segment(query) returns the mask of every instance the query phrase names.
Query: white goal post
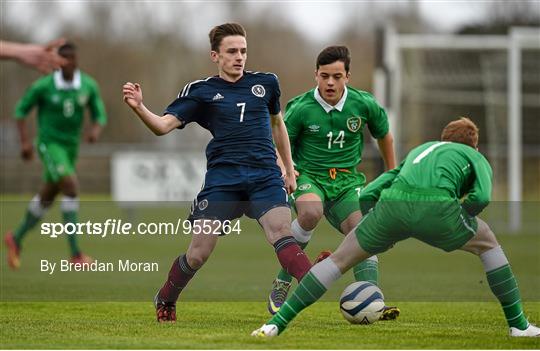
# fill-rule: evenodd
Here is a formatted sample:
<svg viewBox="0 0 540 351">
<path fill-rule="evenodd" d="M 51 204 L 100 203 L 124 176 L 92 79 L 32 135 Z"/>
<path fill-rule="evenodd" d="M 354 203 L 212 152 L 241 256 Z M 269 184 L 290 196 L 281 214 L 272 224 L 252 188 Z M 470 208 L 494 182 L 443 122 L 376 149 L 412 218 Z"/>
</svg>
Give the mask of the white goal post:
<svg viewBox="0 0 540 351">
<path fill-rule="evenodd" d="M 517 27 L 510 30 L 509 35 L 454 35 L 398 34 L 392 27 L 386 27 L 384 33 L 382 55 L 382 64 L 376 69 L 374 79 L 374 93 L 377 99 L 387 108 L 398 157 L 403 157 L 403 118 L 402 107 L 404 95 L 404 88 L 409 89 L 409 85 L 404 86 L 404 69 L 403 62 L 405 50 L 442 50 L 450 52 L 498 51 L 507 55 L 506 88 L 507 123 L 508 129 L 507 134 L 508 156 L 507 161 L 508 183 L 507 198 L 509 202 L 509 231 L 514 232 L 520 231 L 521 221 L 521 205 L 523 188 L 522 139 L 522 110 L 524 101 L 540 100 L 538 96 L 524 96 L 522 90 L 522 50 L 540 50 L 540 28 L 529 28 Z M 473 92 L 453 90 L 451 96 L 443 94 L 445 99 L 457 99 L 470 100 L 475 97 Z M 476 96 L 485 99 L 486 93 L 481 93 Z"/>
</svg>

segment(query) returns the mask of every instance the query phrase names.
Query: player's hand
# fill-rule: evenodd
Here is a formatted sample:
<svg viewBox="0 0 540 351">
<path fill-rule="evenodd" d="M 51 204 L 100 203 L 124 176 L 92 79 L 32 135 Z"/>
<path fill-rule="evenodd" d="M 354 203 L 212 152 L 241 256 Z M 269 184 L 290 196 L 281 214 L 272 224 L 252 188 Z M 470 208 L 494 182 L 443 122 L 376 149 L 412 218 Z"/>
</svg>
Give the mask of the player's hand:
<svg viewBox="0 0 540 351">
<path fill-rule="evenodd" d="M 98 139 L 101 133 L 101 126 L 98 124 L 93 124 L 90 128 L 87 134 L 86 133 L 86 138 L 85 138 L 88 143 L 95 143 Z"/>
<path fill-rule="evenodd" d="M 128 82 L 123 85 L 123 98 L 125 103 L 133 109 L 139 108 L 142 104 L 143 98 L 141 84 Z"/>
<path fill-rule="evenodd" d="M 33 158 L 33 147 L 31 143 L 25 143 L 21 145 L 21 156 L 23 160 L 27 161 L 31 161 Z"/>
<path fill-rule="evenodd" d="M 65 43 L 66 39 L 56 39 L 43 46 L 34 44 L 26 44 L 20 48 L 19 61 L 24 64 L 34 68 L 43 73 L 50 73 L 53 69 L 58 69 L 63 65 L 67 63 L 67 60 L 57 54 L 57 49 Z"/>
<path fill-rule="evenodd" d="M 284 167 L 282 169 L 280 166 L 281 170 L 281 177 L 284 178 L 285 178 L 287 172 L 286 171 Z M 294 172 L 295 178 L 298 178 L 300 174 L 299 173 L 295 168 Z"/>
<path fill-rule="evenodd" d="M 285 188 L 289 194 L 293 193 L 296 189 L 297 188 L 296 179 L 296 174 L 299 173 L 295 171 L 293 172 L 287 172 L 284 177 Z"/>
</svg>

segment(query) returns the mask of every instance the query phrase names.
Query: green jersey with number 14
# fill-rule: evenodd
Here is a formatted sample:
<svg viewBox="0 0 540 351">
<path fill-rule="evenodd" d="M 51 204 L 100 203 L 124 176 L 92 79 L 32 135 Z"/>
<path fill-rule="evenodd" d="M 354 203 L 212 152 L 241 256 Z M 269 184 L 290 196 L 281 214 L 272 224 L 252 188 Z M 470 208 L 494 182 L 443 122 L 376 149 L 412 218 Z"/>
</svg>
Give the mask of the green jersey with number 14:
<svg viewBox="0 0 540 351">
<path fill-rule="evenodd" d="M 15 119 L 24 119 L 34 106 L 38 106 L 38 139 L 42 142 L 58 142 L 65 145 L 78 145 L 80 141 L 80 135 L 82 127 L 85 107 L 89 107 L 93 121 L 102 125 L 106 123 L 107 118 L 97 84 L 91 77 L 77 70 L 72 82 L 63 81 L 60 70 L 41 78 L 32 84 L 17 104 L 15 110 Z"/>
<path fill-rule="evenodd" d="M 382 138 L 387 134 L 389 129 L 387 116 L 384 110 L 369 93 L 347 87 L 340 101 L 334 106 L 327 104 L 320 95 L 317 88 L 311 90 L 291 100 L 287 105 L 285 116 L 285 122 L 288 132 L 294 161 L 298 169 L 316 171 L 332 168 L 351 168 L 357 166 L 361 161 L 363 146 L 363 129 L 367 125 L 372 136 L 378 139 Z"/>
</svg>

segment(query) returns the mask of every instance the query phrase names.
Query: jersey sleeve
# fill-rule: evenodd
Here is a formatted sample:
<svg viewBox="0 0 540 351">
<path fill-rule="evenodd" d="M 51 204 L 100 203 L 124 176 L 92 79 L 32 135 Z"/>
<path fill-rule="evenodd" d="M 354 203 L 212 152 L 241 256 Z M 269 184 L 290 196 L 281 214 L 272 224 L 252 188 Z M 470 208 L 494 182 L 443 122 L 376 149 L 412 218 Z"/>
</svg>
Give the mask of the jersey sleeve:
<svg viewBox="0 0 540 351">
<path fill-rule="evenodd" d="M 287 104 L 284 118 L 284 122 L 289 136 L 289 140 L 291 148 L 291 154 L 294 155 L 294 151 L 296 143 L 302 131 L 302 120 L 299 111 L 299 107 L 297 103 L 297 99 L 293 99 Z"/>
<path fill-rule="evenodd" d="M 391 186 L 391 185 L 399 173 L 404 164 L 404 160 L 399 166 L 382 174 L 374 180 L 367 185 L 362 191 L 359 199 L 361 212 L 365 215 L 370 209 L 374 207 L 376 203 L 379 199 L 381 192 L 385 189 Z"/>
<path fill-rule="evenodd" d="M 43 85 L 41 80 L 38 80 L 31 85 L 17 103 L 15 107 L 15 111 L 14 116 L 15 119 L 24 119 L 35 105 L 38 103 L 42 89 Z"/>
<path fill-rule="evenodd" d="M 389 131 L 389 125 L 388 118 L 386 112 L 378 103 L 372 95 L 368 94 L 368 99 L 367 97 L 366 102 L 368 109 L 369 113 L 368 120 L 368 127 L 371 134 L 374 138 L 379 139 L 383 138 Z"/>
<path fill-rule="evenodd" d="M 471 165 L 473 169 L 475 178 L 467 195 L 462 204 L 463 208 L 472 216 L 477 216 L 489 203 L 491 199 L 492 183 L 492 170 L 487 160 L 480 154 L 477 155 L 481 156 L 472 160 Z"/>
<path fill-rule="evenodd" d="M 272 93 L 272 94 L 269 100 L 268 106 L 269 112 L 271 115 L 275 115 L 281 112 L 280 99 L 281 94 L 278 77 L 274 74 L 270 74 L 271 79 Z"/>
<path fill-rule="evenodd" d="M 183 129 L 188 124 L 192 122 L 201 122 L 199 119 L 201 115 L 202 103 L 201 105 L 202 100 L 200 96 L 200 86 L 195 85 L 187 84 L 178 96 L 164 111 L 163 115 L 169 114 L 174 116 L 183 123 L 178 129 Z"/>
<path fill-rule="evenodd" d="M 99 88 L 96 82 L 93 82 L 92 87 L 92 92 L 89 99 L 88 104 L 91 114 L 91 119 L 96 123 L 103 126 L 107 123 L 107 117 L 104 104 L 100 94 Z"/>
</svg>

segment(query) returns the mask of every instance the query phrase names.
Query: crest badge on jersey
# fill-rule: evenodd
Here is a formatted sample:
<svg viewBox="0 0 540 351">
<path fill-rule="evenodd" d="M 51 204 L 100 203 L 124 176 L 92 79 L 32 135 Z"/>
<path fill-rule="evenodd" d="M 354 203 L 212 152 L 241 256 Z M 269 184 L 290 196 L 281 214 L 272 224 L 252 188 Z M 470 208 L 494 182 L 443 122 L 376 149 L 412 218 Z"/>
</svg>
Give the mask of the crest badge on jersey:
<svg viewBox="0 0 540 351">
<path fill-rule="evenodd" d="M 266 92 L 264 87 L 262 85 L 258 84 L 256 85 L 254 85 L 251 90 L 254 95 L 258 97 L 264 97 Z"/>
<path fill-rule="evenodd" d="M 358 131 L 360 129 L 361 125 L 361 118 L 359 117 L 354 117 L 354 116 L 347 119 L 347 127 L 350 131 L 354 133 Z"/>
<path fill-rule="evenodd" d="M 79 104 L 79 106 L 85 106 L 88 101 L 89 97 L 89 96 L 85 94 L 80 94 L 77 99 Z"/>
<path fill-rule="evenodd" d="M 198 206 L 199 210 L 204 211 L 208 206 L 208 201 L 207 199 L 203 199 L 202 201 L 198 203 Z"/>
</svg>

